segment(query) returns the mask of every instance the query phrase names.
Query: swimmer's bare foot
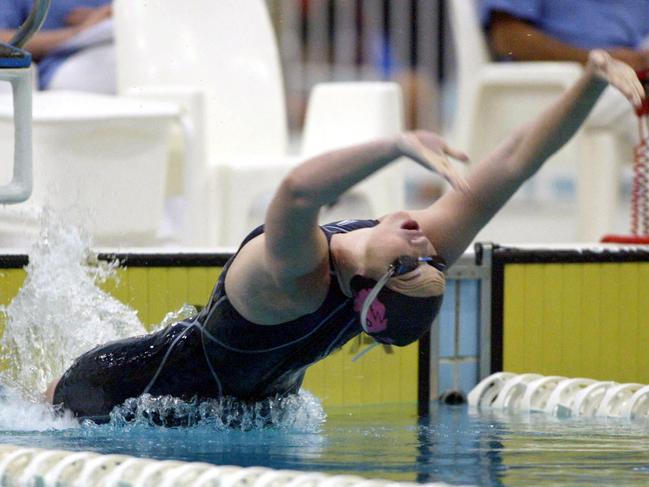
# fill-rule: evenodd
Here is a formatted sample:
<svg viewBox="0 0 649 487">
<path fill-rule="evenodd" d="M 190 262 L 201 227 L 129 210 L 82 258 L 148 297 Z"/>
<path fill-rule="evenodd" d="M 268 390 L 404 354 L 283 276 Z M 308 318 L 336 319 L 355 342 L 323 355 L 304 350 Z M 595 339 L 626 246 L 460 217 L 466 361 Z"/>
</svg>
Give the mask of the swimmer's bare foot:
<svg viewBox="0 0 649 487">
<path fill-rule="evenodd" d="M 53 403 L 53 398 L 56 387 L 57 386 L 60 379 L 56 379 L 49 384 L 44 394 L 45 401 L 51 404 Z"/>
</svg>

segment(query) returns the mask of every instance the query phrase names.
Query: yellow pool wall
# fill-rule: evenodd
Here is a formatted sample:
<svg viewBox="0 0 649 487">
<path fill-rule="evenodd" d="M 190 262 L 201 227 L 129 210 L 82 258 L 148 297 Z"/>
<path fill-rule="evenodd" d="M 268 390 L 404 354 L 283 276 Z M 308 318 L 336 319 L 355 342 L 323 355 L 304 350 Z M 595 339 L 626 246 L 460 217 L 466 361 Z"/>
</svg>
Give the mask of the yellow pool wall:
<svg viewBox="0 0 649 487">
<path fill-rule="evenodd" d="M 527 372 L 628 382 L 649 383 L 649 262 L 607 262 L 603 263 L 546 263 L 506 264 L 504 272 L 503 325 L 503 369 L 520 373 Z"/>
<path fill-rule="evenodd" d="M 339 351 L 310 368 L 305 379 L 304 387 L 321 399 L 324 407 L 398 403 L 411 404 L 414 412 L 416 407 L 418 390 L 418 349 L 416 343 L 404 348 L 380 346 L 370 352 L 357 362 L 351 362 L 354 356 L 372 342 L 359 336 L 348 343 Z M 177 310 L 184 304 L 204 306 L 221 271 L 220 267 L 133 267 L 117 269 L 117 280 L 110 280 L 101 287 L 109 293 L 138 312 L 139 319 L 147 327 L 159 323 L 168 312 Z M 1 269 L 0 274 L 0 305 L 8 305 L 23 284 L 26 274 L 23 269 Z M 4 331 L 5 317 L 0 317 L 0 326 Z"/>
</svg>

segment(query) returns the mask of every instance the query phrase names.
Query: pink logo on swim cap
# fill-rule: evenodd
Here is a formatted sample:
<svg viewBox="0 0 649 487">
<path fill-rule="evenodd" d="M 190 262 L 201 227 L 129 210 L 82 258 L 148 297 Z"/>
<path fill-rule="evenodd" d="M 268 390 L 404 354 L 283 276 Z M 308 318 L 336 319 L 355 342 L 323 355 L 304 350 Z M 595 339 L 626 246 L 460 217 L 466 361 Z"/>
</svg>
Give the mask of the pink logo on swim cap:
<svg viewBox="0 0 649 487">
<path fill-rule="evenodd" d="M 380 302 L 378 298 L 375 298 L 371 305 L 366 317 L 366 321 L 368 332 L 378 333 L 386 329 L 387 327 L 386 308 L 384 304 Z M 355 297 L 354 305 L 354 309 L 357 313 L 361 313 L 363 305 L 370 292 L 370 289 L 361 289 Z"/>
</svg>

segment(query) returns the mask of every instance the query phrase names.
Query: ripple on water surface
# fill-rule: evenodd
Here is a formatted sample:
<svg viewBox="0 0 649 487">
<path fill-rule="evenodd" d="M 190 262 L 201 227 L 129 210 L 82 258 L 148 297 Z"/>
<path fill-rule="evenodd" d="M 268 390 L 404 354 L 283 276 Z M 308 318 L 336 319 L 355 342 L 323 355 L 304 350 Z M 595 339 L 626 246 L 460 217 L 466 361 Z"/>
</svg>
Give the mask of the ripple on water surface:
<svg viewBox="0 0 649 487">
<path fill-rule="evenodd" d="M 425 482 L 442 481 L 459 484 L 486 485 L 590 485 L 597 483 L 608 485 L 646 485 L 649 479 L 649 444 L 646 424 L 600 419 L 558 419 L 540 415 L 498 416 L 478 416 L 470 414 L 465 407 L 435 407 L 428 418 L 418 419 L 412 409 L 386 405 L 373 407 L 338 408 L 329 410 L 327 420 L 316 429 L 305 429 L 297 425 L 272 426 L 247 430 L 216 428 L 208 422 L 190 427 L 166 428 L 138 422 L 125 425 L 85 425 L 76 428 L 36 432 L 4 432 L 0 440 L 24 445 L 125 454 L 162 459 L 175 459 L 245 466 L 261 466 L 385 478 L 396 480 Z"/>
</svg>

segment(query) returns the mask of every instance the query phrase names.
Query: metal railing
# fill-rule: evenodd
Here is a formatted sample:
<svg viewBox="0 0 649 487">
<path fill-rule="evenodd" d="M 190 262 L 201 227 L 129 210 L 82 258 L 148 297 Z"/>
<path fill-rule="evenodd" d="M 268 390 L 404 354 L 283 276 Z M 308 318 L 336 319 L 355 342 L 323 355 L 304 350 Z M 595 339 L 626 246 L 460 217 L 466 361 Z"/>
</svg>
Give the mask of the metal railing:
<svg viewBox="0 0 649 487">
<path fill-rule="evenodd" d="M 35 0 L 29 16 L 10 41 L 11 46 L 4 46 L 2 65 L 0 69 L 0 80 L 9 82 L 12 88 L 13 102 L 14 134 L 14 147 L 13 176 L 10 182 L 0 187 L 0 203 L 17 203 L 27 200 L 31 195 L 33 183 L 32 170 L 32 76 L 30 67 L 31 57 L 28 53 L 19 51 L 41 27 L 49 10 L 50 0 Z"/>
</svg>

